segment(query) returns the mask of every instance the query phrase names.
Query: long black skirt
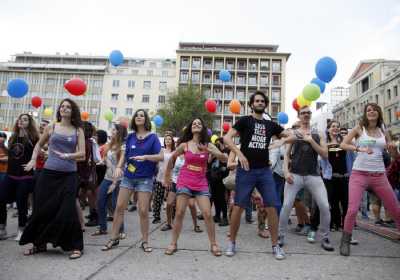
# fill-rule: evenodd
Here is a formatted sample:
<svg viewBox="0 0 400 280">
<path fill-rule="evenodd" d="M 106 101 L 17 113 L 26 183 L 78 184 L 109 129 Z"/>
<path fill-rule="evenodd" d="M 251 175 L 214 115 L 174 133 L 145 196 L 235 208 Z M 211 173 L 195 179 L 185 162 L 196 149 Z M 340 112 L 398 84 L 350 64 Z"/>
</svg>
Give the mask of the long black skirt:
<svg viewBox="0 0 400 280">
<path fill-rule="evenodd" d="M 32 216 L 25 229 L 19 243 L 21 245 L 32 243 L 36 246 L 44 245 L 50 243 L 55 247 L 61 247 L 64 251 L 79 250 L 83 250 L 83 235 L 76 207 L 76 191 L 78 183 L 77 172 L 65 172 L 43 169 L 36 183 L 34 201 L 35 206 Z"/>
</svg>

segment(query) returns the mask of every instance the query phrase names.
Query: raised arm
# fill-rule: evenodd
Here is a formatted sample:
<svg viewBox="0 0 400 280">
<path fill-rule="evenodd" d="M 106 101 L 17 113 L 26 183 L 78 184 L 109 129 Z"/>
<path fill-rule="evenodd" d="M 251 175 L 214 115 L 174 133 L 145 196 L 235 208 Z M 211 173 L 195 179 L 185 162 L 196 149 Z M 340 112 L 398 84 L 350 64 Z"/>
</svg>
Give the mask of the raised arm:
<svg viewBox="0 0 400 280">
<path fill-rule="evenodd" d="M 208 143 L 208 147 L 207 147 L 209 152 L 219 160 L 223 162 L 227 162 L 228 158 L 228 156 L 220 151 L 214 144 L 210 143 Z"/>
<path fill-rule="evenodd" d="M 340 145 L 340 149 L 341 148 L 348 151 L 359 152 L 360 150 L 360 148 L 359 148 L 353 144 L 353 140 L 354 138 L 358 138 L 360 135 L 360 129 L 357 125 L 357 127 L 353 128 L 347 136 L 345 136 L 345 137 Z"/>
</svg>

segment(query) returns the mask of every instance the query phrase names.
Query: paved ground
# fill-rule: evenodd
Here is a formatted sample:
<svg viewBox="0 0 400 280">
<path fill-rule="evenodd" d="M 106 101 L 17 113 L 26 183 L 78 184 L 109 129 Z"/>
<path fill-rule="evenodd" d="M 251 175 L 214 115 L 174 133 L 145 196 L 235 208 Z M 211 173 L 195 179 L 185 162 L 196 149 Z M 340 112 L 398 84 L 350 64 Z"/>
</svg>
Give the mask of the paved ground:
<svg viewBox="0 0 400 280">
<path fill-rule="evenodd" d="M 233 258 L 212 256 L 208 250 L 207 233 L 193 233 L 189 212 L 186 218 L 183 232 L 179 241 L 179 251 L 173 256 L 164 256 L 164 250 L 170 241 L 171 233 L 159 231 L 161 225 L 151 225 L 151 241 L 154 251 L 150 254 L 144 253 L 139 247 L 140 242 L 137 213 L 128 213 L 126 218 L 128 238 L 120 243 L 119 247 L 107 252 L 101 252 L 100 248 L 107 241 L 108 237 L 91 237 L 90 235 L 95 229 L 90 227 L 85 234 L 85 253 L 80 260 L 70 261 L 67 255 L 56 249 L 51 249 L 46 253 L 34 256 L 26 257 L 22 254 L 24 248 L 19 246 L 11 239 L 0 242 L 0 280 L 21 279 L 41 280 L 54 279 L 60 280 L 89 279 L 209 279 L 215 280 L 224 279 L 253 279 L 257 278 L 286 279 L 400 279 L 400 243 L 360 229 L 355 231 L 354 236 L 360 241 L 360 245 L 352 247 L 352 257 L 341 257 L 338 252 L 340 233 L 336 232 L 332 233 L 332 242 L 337 249 L 332 253 L 323 251 L 318 244 L 308 244 L 303 237 L 289 232 L 286 248 L 287 260 L 277 262 L 271 255 L 270 241 L 259 238 L 256 234 L 256 225 L 242 224 L 238 241 L 238 254 Z M 222 247 L 226 246 L 226 234 L 228 227 L 221 228 L 217 226 L 217 238 Z M 9 218 L 8 233 L 14 233 L 17 227 L 15 218 Z M 204 223 L 199 224 L 204 230 Z"/>
</svg>

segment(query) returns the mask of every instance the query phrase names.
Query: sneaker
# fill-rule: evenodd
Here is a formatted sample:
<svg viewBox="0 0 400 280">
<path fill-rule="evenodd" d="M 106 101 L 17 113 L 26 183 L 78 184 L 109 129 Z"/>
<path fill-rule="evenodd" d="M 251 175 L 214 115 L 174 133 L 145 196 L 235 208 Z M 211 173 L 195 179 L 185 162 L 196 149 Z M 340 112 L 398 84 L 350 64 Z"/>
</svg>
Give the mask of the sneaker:
<svg viewBox="0 0 400 280">
<path fill-rule="evenodd" d="M 359 243 L 360 242 L 352 237 L 350 241 L 350 244 L 353 245 L 358 245 Z"/>
<path fill-rule="evenodd" d="M 300 232 L 301 232 L 304 226 L 304 224 L 297 224 L 296 229 L 295 227 L 295 232 L 299 233 Z"/>
<path fill-rule="evenodd" d="M 204 220 L 204 218 L 202 214 L 198 214 L 200 215 L 197 215 L 197 219 L 200 220 Z"/>
<path fill-rule="evenodd" d="M 161 219 L 159 218 L 154 218 L 152 222 L 152 224 L 156 224 L 161 223 Z"/>
<path fill-rule="evenodd" d="M 121 232 L 120 234 L 119 232 L 119 239 L 122 240 L 126 239 L 127 235 L 125 232 Z"/>
<path fill-rule="evenodd" d="M 315 243 L 316 239 L 316 232 L 311 230 L 310 230 L 307 237 L 307 241 L 310 243 Z"/>
<path fill-rule="evenodd" d="M 14 240 L 18 242 L 19 242 L 21 238 L 23 233 L 23 229 L 20 229 L 19 227 L 17 234 L 17 235 Z"/>
<path fill-rule="evenodd" d="M 132 205 L 128 210 L 129 212 L 133 212 L 137 210 L 137 206 L 136 205 Z"/>
<path fill-rule="evenodd" d="M 0 225 L 0 240 L 4 240 L 7 239 L 7 233 L 5 225 Z"/>
<path fill-rule="evenodd" d="M 284 240 L 284 236 L 280 236 L 282 235 L 278 236 L 278 243 L 279 247 L 281 247 L 282 248 L 285 244 Z"/>
<path fill-rule="evenodd" d="M 167 231 L 172 230 L 172 226 L 170 224 L 166 224 L 159 230 L 163 231 Z"/>
<path fill-rule="evenodd" d="M 330 242 L 328 238 L 324 238 L 321 243 L 321 246 L 324 250 L 329 251 L 334 251 L 334 247 L 330 244 Z"/>
<path fill-rule="evenodd" d="M 108 216 L 107 219 L 108 222 L 113 222 L 113 217 L 112 216 Z"/>
<path fill-rule="evenodd" d="M 225 253 L 225 255 L 229 257 L 233 257 L 236 253 L 236 243 L 231 241 L 229 241 L 228 247 Z"/>
<path fill-rule="evenodd" d="M 17 211 L 12 214 L 12 218 L 17 218 L 18 216 L 18 212 Z"/>
<path fill-rule="evenodd" d="M 383 226 L 384 225 L 384 221 L 381 219 L 375 221 L 375 225 Z"/>
<path fill-rule="evenodd" d="M 276 260 L 281 260 L 285 259 L 285 255 L 284 250 L 278 245 L 276 245 L 272 247 L 272 253 Z"/>
<path fill-rule="evenodd" d="M 93 227 L 98 226 L 98 221 L 96 220 L 89 220 L 86 224 L 85 222 L 85 226 L 88 227 Z"/>
<path fill-rule="evenodd" d="M 307 236 L 310 230 L 311 230 L 311 226 L 306 224 L 306 226 L 305 224 L 300 232 L 297 233 L 300 235 Z"/>
</svg>

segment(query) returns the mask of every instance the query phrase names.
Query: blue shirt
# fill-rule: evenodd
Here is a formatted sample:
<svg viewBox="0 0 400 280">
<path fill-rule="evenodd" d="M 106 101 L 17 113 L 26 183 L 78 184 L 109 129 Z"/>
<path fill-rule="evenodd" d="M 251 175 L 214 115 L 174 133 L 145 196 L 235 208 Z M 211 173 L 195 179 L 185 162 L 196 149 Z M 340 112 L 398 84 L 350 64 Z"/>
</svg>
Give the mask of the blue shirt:
<svg viewBox="0 0 400 280">
<path fill-rule="evenodd" d="M 156 167 L 157 162 L 147 161 L 137 161 L 129 158 L 135 156 L 150 155 L 159 154 L 161 149 L 161 145 L 159 140 L 156 134 L 152 133 L 147 136 L 143 139 L 139 139 L 136 137 L 136 133 L 129 133 L 126 143 L 125 157 L 126 161 L 126 166 L 124 176 L 130 179 L 146 178 L 150 178 L 155 175 Z"/>
</svg>

